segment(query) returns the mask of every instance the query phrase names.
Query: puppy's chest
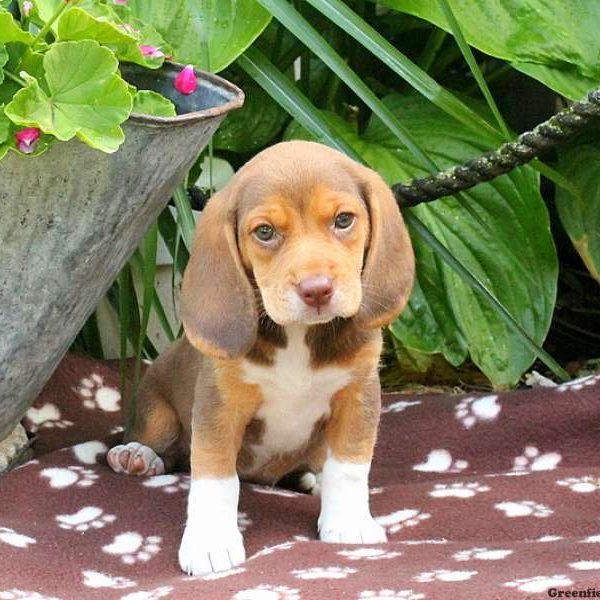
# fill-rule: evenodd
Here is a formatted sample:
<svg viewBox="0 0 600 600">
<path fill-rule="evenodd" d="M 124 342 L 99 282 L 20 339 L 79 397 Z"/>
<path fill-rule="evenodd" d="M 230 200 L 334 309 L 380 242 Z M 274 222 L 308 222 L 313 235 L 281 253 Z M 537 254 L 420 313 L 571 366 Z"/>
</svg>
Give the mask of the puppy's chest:
<svg viewBox="0 0 600 600">
<path fill-rule="evenodd" d="M 331 366 L 315 368 L 310 365 L 310 352 L 304 340 L 304 328 L 286 330 L 288 341 L 286 348 L 276 350 L 273 365 L 260 365 L 248 361 L 244 361 L 244 379 L 246 383 L 259 385 L 263 401 L 254 418 L 262 422 L 261 435 L 252 448 L 257 462 L 263 462 L 276 455 L 292 452 L 305 445 L 311 437 L 317 423 L 329 415 L 332 396 L 351 381 L 351 373 L 349 369 Z"/>
</svg>

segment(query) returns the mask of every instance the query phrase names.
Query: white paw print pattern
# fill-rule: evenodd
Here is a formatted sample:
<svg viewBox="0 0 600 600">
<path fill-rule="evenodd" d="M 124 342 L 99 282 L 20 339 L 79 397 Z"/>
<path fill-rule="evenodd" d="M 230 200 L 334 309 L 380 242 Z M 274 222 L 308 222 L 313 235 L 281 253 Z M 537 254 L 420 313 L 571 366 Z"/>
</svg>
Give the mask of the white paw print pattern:
<svg viewBox="0 0 600 600">
<path fill-rule="evenodd" d="M 63 429 L 75 425 L 72 421 L 61 418 L 61 414 L 58 408 L 53 403 L 47 403 L 38 408 L 32 407 L 27 411 L 26 416 L 28 429 L 33 433 L 42 428 L 46 428 L 50 429 L 54 428 Z"/>
<path fill-rule="evenodd" d="M 433 472 L 442 473 L 446 472 L 453 473 L 457 473 L 466 469 L 469 465 L 468 461 L 460 459 L 458 460 L 454 460 L 450 452 L 444 449 L 436 449 L 429 452 L 429 453 L 425 462 L 413 466 L 413 470 L 424 472 Z"/>
<path fill-rule="evenodd" d="M 549 543 L 562 540 L 563 538 L 562 536 L 554 535 L 545 535 L 533 540 L 534 542 L 543 543 Z"/>
<path fill-rule="evenodd" d="M 298 497 L 304 494 L 285 489 L 255 484 L 249 486 L 253 491 L 258 493 L 265 494 L 273 495 L 290 498 Z"/>
<path fill-rule="evenodd" d="M 296 541 L 288 541 L 276 545 L 263 547 L 263 549 L 255 553 L 249 560 L 272 554 L 275 552 L 287 550 L 291 549 L 295 545 Z"/>
<path fill-rule="evenodd" d="M 443 483 L 435 484 L 433 489 L 429 493 L 430 497 L 441 498 L 453 497 L 458 498 L 470 498 L 479 493 L 490 491 L 490 486 L 476 482 L 467 483 L 457 482 L 458 483 L 445 484 Z"/>
<path fill-rule="evenodd" d="M 426 583 L 438 581 L 449 582 L 465 581 L 470 579 L 479 572 L 475 571 L 463 571 L 455 570 L 440 569 L 421 573 L 414 578 L 415 581 L 422 583 Z"/>
<path fill-rule="evenodd" d="M 350 575 L 356 573 L 357 569 L 346 567 L 331 566 L 327 567 L 313 567 L 311 568 L 294 570 L 291 572 L 296 578 L 305 580 L 324 579 L 342 579 L 346 578 Z"/>
<path fill-rule="evenodd" d="M 170 494 L 189 490 L 189 485 L 190 477 L 186 475 L 166 474 L 162 475 L 154 476 L 145 479 L 142 484 L 145 487 L 159 489 L 164 492 Z"/>
<path fill-rule="evenodd" d="M 240 531 L 242 533 L 246 531 L 248 527 L 252 526 L 252 521 L 248 518 L 247 513 L 243 512 L 238 512 L 238 527 Z"/>
<path fill-rule="evenodd" d="M 504 512 L 506 517 L 524 517 L 531 516 L 541 518 L 545 518 L 550 516 L 553 514 L 553 510 L 546 505 L 537 503 L 529 500 L 525 500 L 521 501 L 508 501 L 495 504 L 496 509 Z"/>
<path fill-rule="evenodd" d="M 121 596 L 121 600 L 159 600 L 169 595 L 173 590 L 173 586 L 162 586 L 152 590 L 132 592 L 128 594 Z"/>
<path fill-rule="evenodd" d="M 88 487 L 93 485 L 99 476 L 91 469 L 87 469 L 80 466 L 70 466 L 65 468 L 57 467 L 48 468 L 44 469 L 40 472 L 40 476 L 48 479 L 51 487 L 59 489 L 65 488 L 74 485 L 78 487 Z"/>
<path fill-rule="evenodd" d="M 376 590 L 366 590 L 360 593 L 358 597 L 359 600 L 421 600 L 426 597 L 424 593 L 415 592 L 411 589 L 394 591 L 389 589 Z"/>
<path fill-rule="evenodd" d="M 501 560 L 513 554 L 513 550 L 501 549 L 489 549 L 484 547 L 480 548 L 477 547 L 457 552 L 452 557 L 457 561 L 482 560 Z"/>
<path fill-rule="evenodd" d="M 121 397 L 118 390 L 104 385 L 103 377 L 94 372 L 90 377 L 82 379 L 75 390 L 83 399 L 83 407 L 90 409 L 99 409 L 106 412 L 116 412 L 120 410 L 120 403 Z"/>
<path fill-rule="evenodd" d="M 137 583 L 125 577 L 116 576 L 92 570 L 82 570 L 83 580 L 83 584 L 88 587 L 95 588 L 105 588 L 120 589 L 134 587 L 138 584 Z"/>
<path fill-rule="evenodd" d="M 404 509 L 386 515 L 380 516 L 375 518 L 375 521 L 386 529 L 386 532 L 392 534 L 408 527 L 413 527 L 430 518 L 430 514 L 422 512 L 417 509 Z"/>
<path fill-rule="evenodd" d="M 574 391 L 579 391 L 587 387 L 595 385 L 600 381 L 600 375 L 591 375 L 589 376 L 583 377 L 558 386 L 555 388 L 557 392 Z"/>
<path fill-rule="evenodd" d="M 121 425 L 116 425 L 112 427 L 111 428 L 109 432 L 112 435 L 118 434 L 124 432 L 124 427 Z"/>
<path fill-rule="evenodd" d="M 233 596 L 233 600 L 300 600 L 300 594 L 299 590 L 285 586 L 278 586 L 265 584 L 252 588 L 239 591 Z"/>
<path fill-rule="evenodd" d="M 103 552 L 120 557 L 122 562 L 129 565 L 132 565 L 138 562 L 147 562 L 157 554 L 161 549 L 160 545 L 162 538 L 158 536 L 144 536 L 137 532 L 125 532 L 115 536 L 114 540 L 109 544 L 102 547 Z"/>
<path fill-rule="evenodd" d="M 556 481 L 556 484 L 560 486 L 567 487 L 572 491 L 578 493 L 590 493 L 600 489 L 600 478 L 591 476 L 585 476 L 581 477 L 574 477 Z"/>
<path fill-rule="evenodd" d="M 556 468 L 562 459 L 561 453 L 555 452 L 550 452 L 542 454 L 538 448 L 534 446 L 525 447 L 522 455 L 515 457 L 513 464 L 512 472 L 531 472 L 553 470 Z"/>
<path fill-rule="evenodd" d="M 397 413 L 405 411 L 409 407 L 420 405 L 422 401 L 411 401 L 399 400 L 401 401 L 394 402 L 383 407 L 382 408 L 382 413 L 391 413 L 389 412 Z"/>
<path fill-rule="evenodd" d="M 116 520 L 116 516 L 111 514 L 105 514 L 102 508 L 92 506 L 88 506 L 82 508 L 74 514 L 57 515 L 55 518 L 60 528 L 70 530 L 81 532 L 87 531 L 91 529 L 100 529 Z"/>
<path fill-rule="evenodd" d="M 559 574 L 546 576 L 537 576 L 526 578 L 522 578 L 507 582 L 503 584 L 505 587 L 514 588 L 524 592 L 533 593 L 539 593 L 544 592 L 550 588 L 556 587 L 573 586 L 573 581 L 565 575 Z"/>
<path fill-rule="evenodd" d="M 59 598 L 43 595 L 37 592 L 24 590 L 14 588 L 9 590 L 0 590 L 0 600 L 60 600 Z"/>
<path fill-rule="evenodd" d="M 28 548 L 29 545 L 37 543 L 36 539 L 23 534 L 18 533 L 14 530 L 10 528 L 4 527 L 0 527 L 0 541 L 17 548 Z"/>
<path fill-rule="evenodd" d="M 576 570 L 600 570 L 600 561 L 584 560 L 580 561 L 569 563 L 569 567 Z"/>
<path fill-rule="evenodd" d="M 98 464 L 98 456 L 104 456 L 108 450 L 108 447 L 103 443 L 97 440 L 94 440 L 82 443 L 70 447 L 78 462 L 88 465 Z"/>
<path fill-rule="evenodd" d="M 350 560 L 375 560 L 390 559 L 398 557 L 402 555 L 402 553 L 397 551 L 390 551 L 385 549 L 372 547 L 365 547 L 363 548 L 357 548 L 339 551 L 338 555 L 342 556 Z"/>
<path fill-rule="evenodd" d="M 467 429 L 469 429 L 479 422 L 489 422 L 495 420 L 500 413 L 501 409 L 497 395 L 490 395 L 481 397 L 468 397 L 461 400 L 455 407 L 455 416 L 463 425 Z"/>
</svg>

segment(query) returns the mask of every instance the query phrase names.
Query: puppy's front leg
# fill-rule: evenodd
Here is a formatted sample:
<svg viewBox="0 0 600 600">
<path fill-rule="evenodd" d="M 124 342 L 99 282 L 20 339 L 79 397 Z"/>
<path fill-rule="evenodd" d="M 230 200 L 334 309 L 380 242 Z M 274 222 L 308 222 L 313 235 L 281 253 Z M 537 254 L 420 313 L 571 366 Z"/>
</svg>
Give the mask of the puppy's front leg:
<svg viewBox="0 0 600 600">
<path fill-rule="evenodd" d="M 326 427 L 326 438 L 328 446 L 328 454 L 323 467 L 321 483 L 321 511 L 318 523 L 319 536 L 322 541 L 334 543 L 379 543 L 387 541 L 384 529 L 376 523 L 370 513 L 368 479 L 380 412 L 380 386 L 375 374 L 368 386 L 361 384 L 352 384 L 339 392 L 333 397 L 331 417 Z"/>
<path fill-rule="evenodd" d="M 236 471 L 236 462 L 246 426 L 256 411 L 259 400 L 255 387 L 243 384 L 233 385 L 219 385 L 219 397 L 215 399 L 197 399 L 193 410 L 191 452 L 191 485 L 188 499 L 187 520 L 179 552 L 179 562 L 183 571 L 193 576 L 229 569 L 245 561 L 245 552 L 237 521 L 239 493 L 239 481 Z"/>
</svg>

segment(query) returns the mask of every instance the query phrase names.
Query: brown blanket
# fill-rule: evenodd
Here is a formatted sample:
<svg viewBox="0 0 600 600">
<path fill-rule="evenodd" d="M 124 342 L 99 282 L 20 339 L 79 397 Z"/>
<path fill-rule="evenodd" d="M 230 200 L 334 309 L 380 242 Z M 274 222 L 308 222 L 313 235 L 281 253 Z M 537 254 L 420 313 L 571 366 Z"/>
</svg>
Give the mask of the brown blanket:
<svg viewBox="0 0 600 600">
<path fill-rule="evenodd" d="M 373 515 L 387 528 L 390 542 L 379 546 L 330 545 L 315 540 L 319 498 L 271 488 L 243 484 L 239 519 L 250 559 L 237 569 L 207 577 L 188 577 L 179 572 L 176 557 L 183 526 L 188 475 L 180 473 L 146 479 L 116 475 L 102 463 L 104 453 L 118 438 L 121 419 L 116 370 L 106 363 L 68 355 L 28 415 L 26 426 L 36 434 L 36 459 L 0 479 L 0 600 L 85 599 L 232 598 L 238 600 L 286 600 L 348 598 L 363 600 L 486 599 L 549 597 L 558 590 L 600 589 L 600 376 L 562 387 L 480 396 L 385 396 L 381 429 L 371 478 Z"/>
</svg>

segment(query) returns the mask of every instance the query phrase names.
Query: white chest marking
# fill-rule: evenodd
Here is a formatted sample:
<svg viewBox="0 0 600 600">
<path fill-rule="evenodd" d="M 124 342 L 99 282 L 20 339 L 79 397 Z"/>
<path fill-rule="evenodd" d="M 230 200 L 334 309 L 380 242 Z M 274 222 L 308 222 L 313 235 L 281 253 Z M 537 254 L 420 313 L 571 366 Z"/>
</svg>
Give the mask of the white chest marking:
<svg viewBox="0 0 600 600">
<path fill-rule="evenodd" d="M 338 367 L 311 368 L 310 363 L 310 351 L 304 341 L 307 327 L 299 325 L 285 327 L 287 339 L 287 347 L 276 351 L 273 365 L 267 366 L 244 362 L 245 379 L 247 383 L 259 385 L 264 400 L 255 417 L 266 424 L 261 445 L 254 448 L 256 463 L 265 463 L 273 455 L 295 451 L 309 440 L 315 424 L 319 419 L 329 414 L 331 397 L 351 381 L 351 370 Z"/>
</svg>

